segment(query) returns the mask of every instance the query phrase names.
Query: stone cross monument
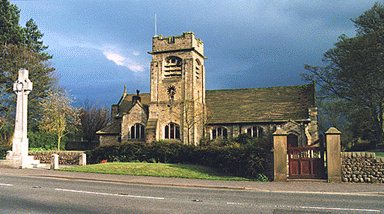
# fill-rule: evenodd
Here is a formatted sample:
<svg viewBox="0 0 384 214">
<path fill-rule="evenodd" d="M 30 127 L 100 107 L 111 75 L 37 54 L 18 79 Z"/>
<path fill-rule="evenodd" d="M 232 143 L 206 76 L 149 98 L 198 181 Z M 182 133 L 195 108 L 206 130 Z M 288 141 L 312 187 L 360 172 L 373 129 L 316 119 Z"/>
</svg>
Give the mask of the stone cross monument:
<svg viewBox="0 0 384 214">
<path fill-rule="evenodd" d="M 13 89 L 17 96 L 16 116 L 15 121 L 15 128 L 14 132 L 13 141 L 12 151 L 8 151 L 7 160 L 13 161 L 13 165 L 22 168 L 28 168 L 33 162 L 33 156 L 28 156 L 28 149 L 27 126 L 27 121 L 28 95 L 32 90 L 32 83 L 28 77 L 28 70 L 24 69 L 20 69 L 18 74 L 18 78 L 13 85 Z"/>
</svg>

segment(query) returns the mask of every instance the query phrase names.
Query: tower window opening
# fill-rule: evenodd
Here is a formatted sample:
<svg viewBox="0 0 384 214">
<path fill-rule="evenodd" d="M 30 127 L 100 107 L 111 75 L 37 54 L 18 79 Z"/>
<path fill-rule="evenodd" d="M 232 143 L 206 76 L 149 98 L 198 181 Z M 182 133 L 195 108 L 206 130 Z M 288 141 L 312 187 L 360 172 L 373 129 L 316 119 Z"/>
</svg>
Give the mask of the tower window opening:
<svg viewBox="0 0 384 214">
<path fill-rule="evenodd" d="M 166 60 L 164 68 L 164 77 L 168 78 L 169 77 L 181 77 L 182 65 L 182 59 L 178 57 L 174 56 L 169 56 L 171 57 L 167 57 Z"/>
<path fill-rule="evenodd" d="M 201 64 L 199 60 L 198 59 L 194 60 L 196 61 L 195 69 L 195 73 L 196 79 L 199 79 L 200 78 L 201 68 Z"/>
</svg>

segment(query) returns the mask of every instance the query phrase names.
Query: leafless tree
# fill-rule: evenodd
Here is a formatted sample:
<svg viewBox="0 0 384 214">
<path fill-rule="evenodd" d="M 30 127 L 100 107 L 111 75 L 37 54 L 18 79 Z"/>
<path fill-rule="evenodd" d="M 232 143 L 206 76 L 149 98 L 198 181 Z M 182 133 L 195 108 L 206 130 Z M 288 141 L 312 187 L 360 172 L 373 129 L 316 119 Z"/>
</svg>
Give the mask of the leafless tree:
<svg viewBox="0 0 384 214">
<path fill-rule="evenodd" d="M 101 107 L 97 107 L 94 103 L 93 105 L 89 100 L 86 100 L 83 104 L 81 109 L 80 110 L 80 117 L 81 133 L 83 138 L 87 141 L 89 145 L 93 142 L 94 142 L 98 140 L 96 134 L 97 131 L 105 127 L 110 121 L 110 111 L 106 108 Z"/>
</svg>

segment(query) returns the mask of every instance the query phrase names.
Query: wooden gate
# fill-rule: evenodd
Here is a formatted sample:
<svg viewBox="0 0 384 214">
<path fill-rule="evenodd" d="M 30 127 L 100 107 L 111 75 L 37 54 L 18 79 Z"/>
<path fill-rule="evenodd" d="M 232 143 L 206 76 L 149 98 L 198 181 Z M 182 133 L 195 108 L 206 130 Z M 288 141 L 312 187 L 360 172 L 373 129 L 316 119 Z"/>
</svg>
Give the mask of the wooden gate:
<svg viewBox="0 0 384 214">
<path fill-rule="evenodd" d="M 324 148 L 318 147 L 289 147 L 288 150 L 289 175 L 289 178 L 293 178 L 295 179 L 302 178 L 306 179 L 315 178 L 325 178 L 324 155 Z"/>
</svg>

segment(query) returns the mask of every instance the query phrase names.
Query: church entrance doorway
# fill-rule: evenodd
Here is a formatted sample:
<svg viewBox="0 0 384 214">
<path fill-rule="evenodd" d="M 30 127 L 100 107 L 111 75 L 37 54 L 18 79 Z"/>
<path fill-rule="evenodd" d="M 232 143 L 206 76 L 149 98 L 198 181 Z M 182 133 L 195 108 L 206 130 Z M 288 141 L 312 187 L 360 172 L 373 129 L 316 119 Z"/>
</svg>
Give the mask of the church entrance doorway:
<svg viewBox="0 0 384 214">
<path fill-rule="evenodd" d="M 287 137 L 287 142 L 288 148 L 293 147 L 298 147 L 298 136 L 294 134 L 289 134 Z"/>
<path fill-rule="evenodd" d="M 288 178 L 295 179 L 313 179 L 315 178 L 320 179 L 325 177 L 324 156 L 324 147 L 298 147 L 298 137 L 293 134 L 289 134 L 287 140 L 287 145 L 289 174 Z"/>
</svg>

